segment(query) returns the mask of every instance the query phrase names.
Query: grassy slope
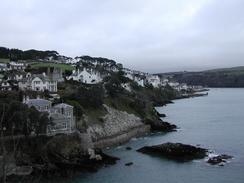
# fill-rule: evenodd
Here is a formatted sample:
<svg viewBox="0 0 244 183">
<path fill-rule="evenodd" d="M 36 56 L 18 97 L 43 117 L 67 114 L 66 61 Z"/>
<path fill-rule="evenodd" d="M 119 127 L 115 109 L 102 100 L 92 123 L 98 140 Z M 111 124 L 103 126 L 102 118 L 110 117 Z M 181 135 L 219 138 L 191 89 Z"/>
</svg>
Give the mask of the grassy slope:
<svg viewBox="0 0 244 183">
<path fill-rule="evenodd" d="M 31 66 L 33 68 L 48 67 L 52 67 L 59 68 L 63 70 L 67 70 L 71 71 L 75 68 L 73 66 L 65 64 L 48 63 L 32 63 Z"/>
<path fill-rule="evenodd" d="M 10 60 L 9 59 L 1 58 L 0 59 L 0 63 L 9 63 Z"/>
</svg>

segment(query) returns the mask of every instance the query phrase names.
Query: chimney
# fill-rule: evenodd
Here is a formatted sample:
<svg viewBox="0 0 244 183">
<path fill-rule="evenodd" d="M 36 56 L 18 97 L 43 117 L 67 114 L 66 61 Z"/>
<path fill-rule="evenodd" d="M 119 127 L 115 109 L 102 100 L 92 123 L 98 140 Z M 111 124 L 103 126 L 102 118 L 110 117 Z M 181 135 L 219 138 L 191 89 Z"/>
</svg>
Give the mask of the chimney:
<svg viewBox="0 0 244 183">
<path fill-rule="evenodd" d="M 26 103 L 26 96 L 24 94 L 23 99 L 22 103 L 23 102 L 25 105 Z"/>
<path fill-rule="evenodd" d="M 29 100 L 29 96 L 24 95 L 23 99 L 23 103 L 27 104 L 27 103 Z"/>
</svg>

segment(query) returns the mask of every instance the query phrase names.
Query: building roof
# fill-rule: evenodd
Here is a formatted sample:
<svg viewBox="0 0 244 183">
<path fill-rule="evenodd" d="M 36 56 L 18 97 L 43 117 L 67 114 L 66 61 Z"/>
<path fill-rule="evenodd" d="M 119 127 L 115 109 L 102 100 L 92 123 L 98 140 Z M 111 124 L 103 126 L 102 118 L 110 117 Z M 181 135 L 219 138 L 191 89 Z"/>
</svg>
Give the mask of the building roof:
<svg viewBox="0 0 244 183">
<path fill-rule="evenodd" d="M 31 82 L 33 79 L 37 78 L 40 78 L 43 82 L 50 81 L 57 81 L 55 80 L 54 80 L 48 76 L 47 75 L 39 74 L 33 74 L 35 75 L 31 75 L 30 77 L 25 77 L 22 79 L 20 80 L 23 82 L 29 82 L 27 81 Z"/>
<path fill-rule="evenodd" d="M 68 108 L 72 107 L 72 108 L 74 107 L 70 105 L 65 103 L 61 103 L 56 105 L 55 104 L 54 108 L 67 108 L 68 106 Z"/>
<path fill-rule="evenodd" d="M 30 99 L 26 102 L 28 106 L 40 106 L 40 107 L 44 106 L 51 105 L 51 102 L 47 100 L 43 99 Z"/>
</svg>

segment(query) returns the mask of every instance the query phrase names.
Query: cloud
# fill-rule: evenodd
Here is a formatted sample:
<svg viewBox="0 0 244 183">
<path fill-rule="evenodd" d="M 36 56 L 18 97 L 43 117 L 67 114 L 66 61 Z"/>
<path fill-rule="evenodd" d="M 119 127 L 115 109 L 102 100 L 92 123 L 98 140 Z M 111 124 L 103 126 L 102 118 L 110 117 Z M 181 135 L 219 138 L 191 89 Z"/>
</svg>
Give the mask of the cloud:
<svg viewBox="0 0 244 183">
<path fill-rule="evenodd" d="M 108 0 L 101 1 L 97 0 L 71 0 L 67 1 L 51 0 L 9 0 L 1 2 L 0 13 L 0 20 L 1 24 L 0 35 L 1 45 L 11 47 L 26 49 L 32 48 L 57 50 L 62 54 L 69 56 L 85 55 L 100 56 L 111 58 L 123 63 L 126 66 L 150 72 L 161 72 L 177 70 L 199 70 L 207 68 L 240 65 L 242 64 L 244 41 L 244 13 L 242 10 L 244 3 L 242 0 L 224 0 L 220 1 L 214 0 L 154 0 L 150 1 L 144 0 L 120 0 L 116 1 Z"/>
</svg>

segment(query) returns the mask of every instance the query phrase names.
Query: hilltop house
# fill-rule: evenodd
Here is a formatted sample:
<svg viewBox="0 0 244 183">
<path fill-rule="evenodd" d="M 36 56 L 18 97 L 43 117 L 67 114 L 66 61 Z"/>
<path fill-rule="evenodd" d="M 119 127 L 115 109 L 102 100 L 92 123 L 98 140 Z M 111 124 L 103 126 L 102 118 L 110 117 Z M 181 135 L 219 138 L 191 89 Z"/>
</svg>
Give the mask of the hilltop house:
<svg viewBox="0 0 244 183">
<path fill-rule="evenodd" d="M 140 86 L 142 87 L 146 86 L 144 84 L 145 81 L 143 77 L 136 76 L 135 75 L 133 80 Z"/>
<path fill-rule="evenodd" d="M 167 84 L 168 86 L 169 80 L 166 78 L 162 79 L 161 80 L 161 85 L 165 87 Z"/>
<path fill-rule="evenodd" d="M 0 71 L 8 71 L 9 69 L 7 65 L 8 64 L 2 63 L 0 63 Z"/>
<path fill-rule="evenodd" d="M 63 103 L 52 106 L 50 101 L 43 99 L 31 99 L 25 98 L 23 103 L 27 104 L 30 107 L 35 107 L 38 111 L 43 112 L 47 112 L 52 122 L 52 125 L 48 125 L 47 130 L 47 135 L 53 135 L 63 133 L 67 134 L 68 133 L 72 133 L 75 129 L 75 122 L 73 114 L 73 106 Z"/>
<path fill-rule="evenodd" d="M 152 86 L 156 88 L 160 86 L 161 86 L 161 81 L 159 76 L 158 75 L 154 75 L 150 74 L 146 76 L 146 81 L 147 83 L 152 85 Z"/>
<path fill-rule="evenodd" d="M 5 91 L 11 91 L 12 90 L 12 86 L 10 82 L 6 81 L 1 81 L 0 84 L 0 90 Z"/>
<path fill-rule="evenodd" d="M 144 87 L 145 85 L 144 86 L 145 78 L 144 80 L 145 76 L 144 76 L 145 74 L 141 72 L 135 71 L 129 70 L 131 69 L 124 68 L 123 71 L 125 73 L 125 77 L 126 77 L 132 80 L 138 84 L 138 85 Z"/>
<path fill-rule="evenodd" d="M 95 69 L 91 69 L 83 68 L 83 70 L 77 69 L 78 70 L 73 70 L 73 73 L 69 76 L 66 78 L 69 80 L 73 79 L 71 80 L 77 81 L 88 84 L 96 84 L 102 81 L 102 77 L 100 73 L 99 72 L 94 70 Z"/>
<path fill-rule="evenodd" d="M 9 64 L 9 70 L 25 70 L 27 66 L 27 64 L 26 63 L 18 62 L 11 61 Z"/>
<path fill-rule="evenodd" d="M 175 88 L 179 86 L 180 84 L 181 83 L 171 81 L 171 82 L 168 83 L 170 87 L 171 86 L 173 88 Z"/>
<path fill-rule="evenodd" d="M 41 74 L 39 74 L 31 75 L 29 72 L 26 76 L 26 77 L 19 81 L 18 85 L 19 87 L 19 89 L 24 90 L 42 91 L 46 91 L 45 90 L 52 92 L 57 92 L 57 80 L 55 80 L 52 78 L 48 77 L 45 73 Z"/>
<path fill-rule="evenodd" d="M 16 81 L 19 81 L 23 79 L 26 73 L 22 71 L 18 71 L 14 72 L 7 74 L 7 80 L 9 80 L 14 81 L 12 80 Z"/>
</svg>

